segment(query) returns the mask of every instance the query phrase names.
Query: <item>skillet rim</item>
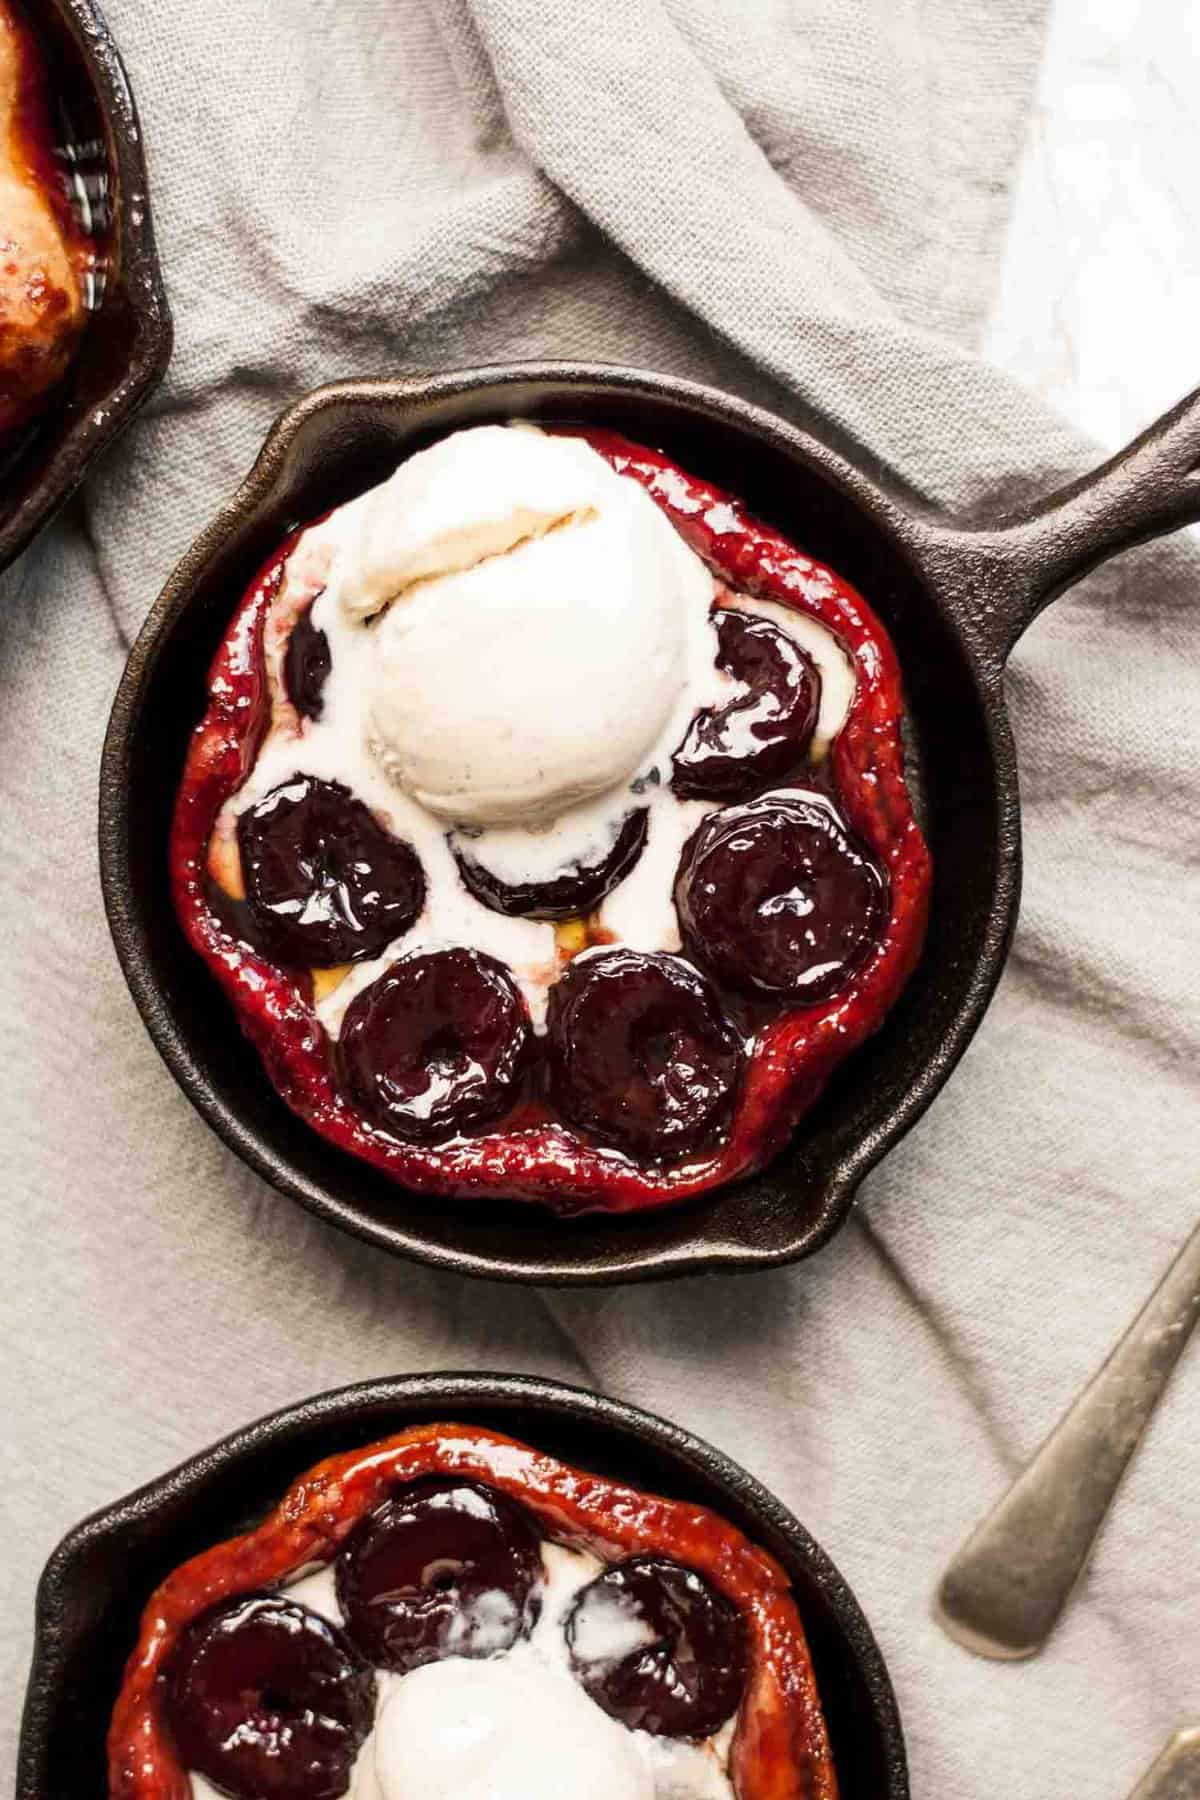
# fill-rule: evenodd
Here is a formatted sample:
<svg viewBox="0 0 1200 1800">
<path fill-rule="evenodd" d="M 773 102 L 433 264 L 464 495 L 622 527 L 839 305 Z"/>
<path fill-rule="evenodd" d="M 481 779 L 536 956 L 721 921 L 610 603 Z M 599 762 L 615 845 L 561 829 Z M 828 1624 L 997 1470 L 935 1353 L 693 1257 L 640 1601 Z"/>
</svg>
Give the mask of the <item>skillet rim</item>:
<svg viewBox="0 0 1200 1800">
<path fill-rule="evenodd" d="M 14 561 L 78 488 L 92 464 L 122 433 L 163 377 L 173 348 L 173 325 L 155 237 L 143 130 L 125 65 L 104 16 L 92 0 L 18 0 L 40 41 L 49 33 L 68 44 L 103 131 L 112 213 L 107 235 L 114 261 L 99 306 L 88 320 L 70 368 L 32 424 L 34 433 L 46 428 L 45 462 L 40 474 L 22 483 L 26 447 L 19 449 L 5 484 L 20 484 L 15 504 L 0 506 L 0 572 Z M 80 410 L 74 388 L 88 359 L 103 355 L 110 318 L 123 310 L 130 316 L 130 341 L 122 361 L 111 368 L 103 389 L 88 407 Z M 53 45 L 48 59 L 50 83 L 54 86 Z"/>
<path fill-rule="evenodd" d="M 600 1285 L 778 1266 L 805 1259 L 828 1243 L 845 1222 L 862 1179 L 918 1120 L 941 1090 L 974 1035 L 999 980 L 1014 929 L 1020 890 L 1020 835 L 1015 750 L 1004 704 L 1000 664 L 987 632 L 987 615 L 971 605 L 979 566 L 968 535 L 951 531 L 939 514 L 904 500 L 821 439 L 765 409 L 709 385 L 618 364 L 551 361 L 484 365 L 471 369 L 325 384 L 303 395 L 277 417 L 250 472 L 177 564 L 137 636 L 115 697 L 102 754 L 99 831 L 102 890 L 112 936 L 127 983 L 154 1043 L 187 1097 L 227 1145 L 269 1183 L 325 1220 L 380 1249 L 472 1277 L 562 1285 Z M 309 1177 L 211 1088 L 155 976 L 130 867 L 131 822 L 125 801 L 132 746 L 166 646 L 193 604 L 208 565 L 242 529 L 261 538 L 261 548 L 244 542 L 239 552 L 249 566 L 284 535 L 279 512 L 289 494 L 289 455 L 308 431 L 335 430 L 339 409 L 432 409 L 487 389 L 549 388 L 526 410 L 547 412 L 602 404 L 611 394 L 694 413 L 730 432 L 748 434 L 783 456 L 801 461 L 866 512 L 898 559 L 906 562 L 959 645 L 995 777 L 996 829 L 992 847 L 996 876 L 983 942 L 951 1027 L 901 1097 L 814 1181 L 804 1223 L 763 1244 L 724 1235 L 705 1243 L 704 1195 L 681 1208 L 697 1225 L 686 1243 L 640 1249 L 633 1242 L 637 1219 L 611 1218 L 612 1248 L 583 1262 L 571 1253 L 573 1222 L 555 1221 L 562 1248 L 554 1255 L 482 1252 L 473 1247 L 470 1203 L 461 1203 L 464 1219 L 461 1245 L 426 1242 L 422 1224 L 366 1217 L 356 1201 Z M 781 1158 L 750 1180 L 770 1180 Z M 604 1214 L 588 1214 L 591 1225 L 604 1224 Z"/>
</svg>

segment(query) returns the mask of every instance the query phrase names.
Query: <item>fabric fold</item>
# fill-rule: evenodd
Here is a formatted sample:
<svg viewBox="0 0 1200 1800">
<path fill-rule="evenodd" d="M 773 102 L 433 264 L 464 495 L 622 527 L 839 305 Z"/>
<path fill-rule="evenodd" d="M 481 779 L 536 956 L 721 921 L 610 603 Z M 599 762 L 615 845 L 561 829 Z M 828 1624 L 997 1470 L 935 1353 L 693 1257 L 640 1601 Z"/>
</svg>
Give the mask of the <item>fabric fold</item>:
<svg viewBox="0 0 1200 1800">
<path fill-rule="evenodd" d="M 1026 885 L 1017 956 L 977 1039 L 931 1112 L 864 1185 L 858 1229 L 797 1270 L 608 1290 L 531 1292 L 406 1267 L 333 1232 L 251 1176 L 193 1112 L 154 1053 L 121 980 L 103 922 L 95 853 L 96 766 L 124 650 L 178 557 L 243 477 L 276 413 L 317 382 L 531 357 L 618 361 L 716 383 L 805 423 L 826 418 L 940 505 L 973 511 L 1013 504 L 1088 466 L 1097 453 L 1030 393 L 976 359 L 1042 39 L 1043 0 L 608 0 L 211 0 L 105 0 L 140 106 L 177 342 L 166 384 L 73 506 L 0 581 L 0 798 L 4 807 L 5 1105 L 1 1136 L 10 1484 L 1 1655 L 11 1752 L 41 1560 L 78 1517 L 252 1418 L 314 1391 L 373 1375 L 434 1368 L 517 1369 L 593 1383 L 680 1421 L 743 1462 L 811 1527 L 856 1589 L 892 1668 L 908 1733 L 914 1794 L 951 1800 L 1069 1791 L 1073 1800 L 1118 1800 L 1195 1701 L 1198 1369 L 1186 1362 L 1134 1467 L 1086 1583 L 1047 1654 L 1026 1668 L 974 1661 L 933 1625 L 928 1605 L 945 1561 L 1127 1324 L 1190 1224 L 1200 1148 L 1200 968 L 1194 950 L 1200 817 L 1194 734 L 1200 639 L 1195 543 L 1136 551 L 1055 604 L 1018 647 L 1008 681 L 1025 798 Z"/>
</svg>

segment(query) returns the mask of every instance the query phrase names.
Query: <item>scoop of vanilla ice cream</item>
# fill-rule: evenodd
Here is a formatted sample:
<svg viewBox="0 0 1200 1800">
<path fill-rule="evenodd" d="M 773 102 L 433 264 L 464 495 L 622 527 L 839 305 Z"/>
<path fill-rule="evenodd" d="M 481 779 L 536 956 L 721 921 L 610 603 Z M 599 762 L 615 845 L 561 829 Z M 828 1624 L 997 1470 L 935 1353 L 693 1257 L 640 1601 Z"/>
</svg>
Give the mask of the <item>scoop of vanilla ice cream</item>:
<svg viewBox="0 0 1200 1800">
<path fill-rule="evenodd" d="M 558 1800 L 567 1791 L 573 1800 L 654 1800 L 654 1779 L 637 1752 L 632 1735 L 600 1710 L 565 1670 L 553 1670 L 526 1648 L 499 1660 L 446 1659 L 417 1669 L 395 1684 L 379 1714 L 372 1742 L 375 1781 L 381 1800 Z"/>
<path fill-rule="evenodd" d="M 543 534 L 589 508 L 597 471 L 608 474 L 607 466 L 582 439 L 551 439 L 528 427 L 481 426 L 458 431 L 405 461 L 392 478 L 356 504 L 354 535 L 347 540 L 340 600 L 349 617 L 366 618 L 377 612 L 415 582 L 469 568 L 486 557 L 503 554 L 521 542 Z"/>
<path fill-rule="evenodd" d="M 582 440 L 550 436 L 517 427 L 478 427 L 454 434 L 406 462 L 392 479 L 356 505 L 354 530 L 341 547 L 332 579 L 347 619 L 373 618 L 367 706 L 369 742 L 388 778 L 433 812 L 462 826 L 538 825 L 632 777 L 669 724 L 686 681 L 688 612 L 707 608 L 712 578 L 638 483 L 618 475 Z"/>
</svg>

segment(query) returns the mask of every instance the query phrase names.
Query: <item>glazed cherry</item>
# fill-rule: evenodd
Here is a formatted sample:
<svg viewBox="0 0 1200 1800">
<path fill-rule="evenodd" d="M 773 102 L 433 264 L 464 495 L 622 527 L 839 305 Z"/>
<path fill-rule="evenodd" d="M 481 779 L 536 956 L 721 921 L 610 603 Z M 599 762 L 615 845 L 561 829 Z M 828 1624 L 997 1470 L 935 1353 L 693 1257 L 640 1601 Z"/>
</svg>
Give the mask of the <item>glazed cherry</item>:
<svg viewBox="0 0 1200 1800">
<path fill-rule="evenodd" d="M 484 1658 L 507 1650 L 534 1622 L 535 1590 L 542 1573 L 539 1535 L 529 1514 L 503 1494 L 465 1479 L 437 1477 L 418 1480 L 402 1489 L 358 1525 L 345 1543 L 336 1566 L 337 1593 L 349 1634 L 373 1664 L 402 1674 L 445 1657 Z"/>
<path fill-rule="evenodd" d="M 739 1705 L 746 1682 L 747 1660 L 746 1632 L 737 1609 L 696 1572 L 668 1559 L 646 1555 L 613 1565 L 580 1592 L 566 1621 L 566 1637 L 574 1673 L 593 1701 L 629 1728 L 671 1737 L 706 1738 L 718 1729 Z"/>
<path fill-rule="evenodd" d="M 747 690 L 723 706 L 697 713 L 673 759 L 673 787 L 681 796 L 729 801 L 747 798 L 762 787 L 787 775 L 806 756 L 817 720 L 820 697 L 820 675 L 810 658 L 781 630 L 764 618 L 727 608 L 714 614 L 718 635 L 718 664 Z"/>
<path fill-rule="evenodd" d="M 424 905 L 425 883 L 420 861 L 411 846 L 389 834 L 365 805 L 340 784 L 298 774 L 243 812 L 238 820 L 238 841 L 250 915 L 265 944 L 280 961 L 304 965 L 327 966 L 372 957 L 411 926 Z"/>
<path fill-rule="evenodd" d="M 335 1055 L 338 1078 L 347 1095 L 373 1120 L 400 1138 L 429 1142 L 480 1125 L 507 1111 L 516 1099 L 529 1056 L 531 1034 L 527 1008 L 507 969 L 493 957 L 470 949 L 456 948 L 411 954 L 400 959 L 349 1004 Z"/>
<path fill-rule="evenodd" d="M 182 1764 L 240 1800 L 335 1800 L 349 1790 L 354 1761 L 373 1724 L 375 1689 L 374 1673 L 339 1629 L 316 1613 L 279 1595 L 255 1593 L 224 1601 L 190 1624 L 173 1651 L 165 1670 L 165 1715 Z"/>
<path fill-rule="evenodd" d="M 678 1155 L 712 1141 L 727 1123 L 734 1101 L 741 1064 L 741 1044 L 706 980 L 680 958 L 619 948 L 586 954 L 573 960 L 549 993 L 547 1045 L 552 1095 L 559 1109 L 576 1127 L 635 1155 Z"/>
<path fill-rule="evenodd" d="M 622 822 L 606 855 L 590 865 L 573 864 L 550 879 L 509 884 L 492 873 L 467 849 L 467 840 L 452 836 L 451 847 L 466 887 L 484 905 L 502 914 L 550 920 L 581 915 L 593 909 L 621 881 L 639 859 L 647 836 L 648 810 L 640 808 L 630 812 Z"/>
<path fill-rule="evenodd" d="M 879 939 L 886 916 L 886 879 L 864 845 L 850 831 L 831 802 L 818 793 L 790 789 L 707 817 L 684 847 L 675 886 L 675 904 L 686 951 L 721 983 L 737 990 L 809 1002 L 825 998 L 845 985 Z"/>
<path fill-rule="evenodd" d="M 316 720 L 323 711 L 323 689 L 331 668 L 331 651 L 326 633 L 312 624 L 310 605 L 296 620 L 289 637 L 283 660 L 283 679 L 289 699 L 300 715 Z"/>
</svg>

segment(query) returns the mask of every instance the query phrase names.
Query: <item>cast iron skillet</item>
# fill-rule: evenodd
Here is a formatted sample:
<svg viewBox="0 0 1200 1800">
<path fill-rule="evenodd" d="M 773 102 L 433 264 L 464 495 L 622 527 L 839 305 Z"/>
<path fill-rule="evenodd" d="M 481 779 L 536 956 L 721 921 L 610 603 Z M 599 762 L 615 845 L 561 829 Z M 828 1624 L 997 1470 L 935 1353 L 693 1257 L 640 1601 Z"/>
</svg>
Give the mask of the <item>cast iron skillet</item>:
<svg viewBox="0 0 1200 1800">
<path fill-rule="evenodd" d="M 0 569 L 6 566 L 79 485 L 92 459 L 115 439 L 161 378 L 171 353 L 172 327 L 154 245 L 141 133 L 136 109 L 116 46 L 91 0 L 17 0 L 44 50 L 60 146 L 76 186 L 86 194 L 102 266 L 95 302 L 70 371 L 48 398 L 44 410 L 0 456 Z"/>
<path fill-rule="evenodd" d="M 105 900 L 115 944 L 136 1002 L 163 1057 L 199 1111 L 257 1172 L 320 1215 L 384 1248 L 467 1273 L 568 1284 L 638 1279 L 705 1269 L 761 1267 L 803 1258 L 827 1242 L 846 1217 L 859 1181 L 934 1100 L 978 1025 L 999 976 L 1019 903 L 1020 847 L 1016 761 L 1001 687 L 1005 657 L 1037 612 L 1087 570 L 1124 547 L 1200 516 L 1200 395 L 1194 395 L 1115 460 L 1033 512 L 1003 525 L 966 530 L 920 509 L 824 440 L 715 389 L 615 366 L 526 365 L 323 388 L 300 400 L 279 419 L 249 477 L 176 569 L 133 648 L 110 721 L 101 770 L 100 847 Z M 189 734 L 205 708 L 205 670 L 243 588 L 289 529 L 382 479 L 411 450 L 461 425 L 517 415 L 607 425 L 669 451 L 684 466 L 734 490 L 759 514 L 858 586 L 891 631 L 905 675 L 911 727 L 910 772 L 936 871 L 928 942 L 919 968 L 881 1031 L 844 1064 L 784 1155 L 756 1177 L 678 1208 L 619 1219 L 597 1214 L 563 1224 L 537 1206 L 418 1197 L 323 1141 L 284 1107 L 200 959 L 186 946 L 167 891 L 167 829 Z"/>
<path fill-rule="evenodd" d="M 51 1555 L 38 1589 L 35 1648 L 21 1734 L 16 1800 L 105 1800 L 105 1733 L 126 1657 L 135 1643 L 139 1615 L 154 1586 L 182 1560 L 256 1522 L 305 1469 L 320 1460 L 417 1423 L 442 1420 L 499 1429 L 567 1461 L 674 1498 L 696 1501 L 717 1511 L 777 1558 L 790 1577 L 808 1638 L 844 1800 L 907 1800 L 909 1789 L 901 1724 L 884 1661 L 857 1602 L 829 1558 L 790 1513 L 749 1474 L 702 1440 L 646 1412 L 591 1392 L 524 1376 L 437 1374 L 379 1380 L 323 1394 L 260 1420 L 75 1528 Z"/>
</svg>

